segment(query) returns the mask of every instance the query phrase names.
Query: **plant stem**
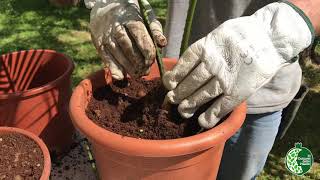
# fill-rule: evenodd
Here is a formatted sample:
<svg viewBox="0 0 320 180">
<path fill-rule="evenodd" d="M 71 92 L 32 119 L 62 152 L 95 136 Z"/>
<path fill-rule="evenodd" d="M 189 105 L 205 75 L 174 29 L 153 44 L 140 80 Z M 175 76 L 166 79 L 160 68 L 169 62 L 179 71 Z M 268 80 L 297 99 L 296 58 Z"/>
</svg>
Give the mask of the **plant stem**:
<svg viewBox="0 0 320 180">
<path fill-rule="evenodd" d="M 156 41 L 152 33 L 150 26 L 151 23 L 153 18 L 155 18 L 155 15 L 153 11 L 151 6 L 147 0 L 138 0 L 139 5 L 141 14 L 143 18 L 145 24 L 150 36 L 152 37 L 153 42 L 156 49 L 156 58 L 160 74 L 161 80 L 165 71 L 164 66 L 162 61 L 162 57 L 161 50 L 158 46 Z"/>
<path fill-rule="evenodd" d="M 180 57 L 183 54 L 188 47 L 189 45 L 189 41 L 192 25 L 192 23 L 196 6 L 197 2 L 197 0 L 189 0 L 189 5 L 187 17 L 185 26 L 184 31 L 183 37 L 180 49 Z"/>
<path fill-rule="evenodd" d="M 83 142 L 82 148 L 83 147 L 87 153 L 88 158 L 91 165 L 91 167 L 93 170 L 95 174 L 97 179 L 99 179 L 99 175 L 97 169 L 95 161 L 93 157 L 92 152 L 87 139 Z"/>
</svg>

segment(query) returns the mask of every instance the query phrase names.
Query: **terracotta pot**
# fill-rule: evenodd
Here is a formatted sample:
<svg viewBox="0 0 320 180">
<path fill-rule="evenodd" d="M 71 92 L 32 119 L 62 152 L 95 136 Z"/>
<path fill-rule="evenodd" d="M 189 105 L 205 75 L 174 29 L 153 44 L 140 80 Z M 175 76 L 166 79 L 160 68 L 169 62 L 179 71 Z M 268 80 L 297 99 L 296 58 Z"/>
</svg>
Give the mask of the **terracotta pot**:
<svg viewBox="0 0 320 180">
<path fill-rule="evenodd" d="M 9 127 L 0 127 L 0 134 L 5 134 L 12 133 L 21 134 L 28 137 L 38 144 L 43 154 L 44 158 L 44 165 L 42 174 L 40 180 L 49 180 L 50 173 L 51 169 L 51 161 L 49 152 L 47 147 L 41 139 L 32 133 L 28 131 L 22 129 Z"/>
<path fill-rule="evenodd" d="M 74 66 L 72 61 L 64 55 L 51 50 L 28 50 L 2 55 L 0 58 L 0 126 L 5 126 L 16 127 L 30 131 L 42 138 L 51 151 L 61 152 L 67 149 L 72 142 L 72 136 L 75 131 L 68 114 L 68 106 L 71 93 L 71 76 Z"/>
<path fill-rule="evenodd" d="M 193 136 L 179 139 L 167 140 L 148 140 L 125 137 L 106 130 L 100 127 L 93 122 L 86 116 L 85 111 L 87 105 L 92 95 L 92 91 L 98 87 L 105 85 L 104 71 L 99 71 L 81 82 L 75 89 L 71 98 L 70 105 L 70 112 L 71 118 L 75 126 L 83 133 L 87 136 L 92 145 L 94 155 L 97 165 L 100 177 L 104 180 L 124 180 L 128 179 L 133 180 L 161 180 L 174 179 L 193 180 L 197 179 L 202 180 L 210 179 L 211 180 L 216 178 L 225 142 L 230 137 L 241 127 L 246 115 L 246 104 L 244 103 L 237 107 L 226 120 L 214 128 L 203 133 Z M 145 78 L 149 80 L 159 76 L 156 65 L 153 65 L 150 75 Z M 175 60 L 165 59 L 164 62 L 167 69 L 172 68 L 176 62 Z"/>
</svg>

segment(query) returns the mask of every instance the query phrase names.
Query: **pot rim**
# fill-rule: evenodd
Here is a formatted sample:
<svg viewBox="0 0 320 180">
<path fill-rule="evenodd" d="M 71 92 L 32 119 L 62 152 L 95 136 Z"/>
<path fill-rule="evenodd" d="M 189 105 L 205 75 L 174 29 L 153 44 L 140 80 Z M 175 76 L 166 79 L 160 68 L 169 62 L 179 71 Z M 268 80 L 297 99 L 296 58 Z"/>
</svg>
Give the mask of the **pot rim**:
<svg viewBox="0 0 320 180">
<path fill-rule="evenodd" d="M 62 53 L 60 53 L 54 50 L 44 49 L 33 49 L 29 50 L 25 50 L 8 53 L 2 55 L 0 56 L 5 56 L 11 54 L 15 54 L 19 53 L 24 52 L 44 51 L 44 53 L 50 53 L 57 54 L 63 57 L 67 60 L 68 64 L 67 70 L 64 73 L 54 80 L 47 83 L 41 86 L 26 90 L 22 91 L 14 92 L 12 93 L 0 94 L 0 100 L 2 100 L 14 98 L 24 98 L 38 94 L 40 94 L 53 88 L 57 86 L 60 82 L 64 80 L 64 78 L 71 74 L 74 69 L 74 64 L 70 57 Z"/>
<path fill-rule="evenodd" d="M 73 124 L 83 133 L 87 136 L 90 141 L 104 147 L 110 148 L 110 150 L 116 151 L 124 154 L 136 156 L 153 157 L 168 157 L 184 155 L 202 151 L 214 147 L 216 145 L 223 143 L 235 133 L 241 126 L 244 121 L 246 114 L 246 102 L 244 102 L 234 109 L 226 120 L 215 127 L 205 132 L 193 136 L 176 139 L 166 140 L 154 140 L 140 139 L 131 137 L 123 136 L 107 130 L 101 127 L 96 124 L 86 116 L 85 110 L 81 100 L 86 94 L 85 87 L 84 89 L 83 84 L 90 79 L 85 79 L 75 88 L 70 101 L 69 107 L 69 111 Z M 92 76 L 99 73 L 104 70 L 101 70 L 91 75 Z M 164 63 L 168 62 L 168 60 L 164 58 Z"/>
<path fill-rule="evenodd" d="M 51 167 L 51 160 L 49 151 L 47 147 L 43 141 L 37 136 L 30 132 L 19 128 L 11 127 L 6 127 L 2 126 L 4 127 L 0 127 L 0 133 L 4 132 L 7 133 L 17 133 L 26 136 L 32 140 L 37 143 L 37 144 L 40 148 L 43 154 L 44 160 L 43 169 L 40 180 L 48 180 L 50 175 Z"/>
</svg>

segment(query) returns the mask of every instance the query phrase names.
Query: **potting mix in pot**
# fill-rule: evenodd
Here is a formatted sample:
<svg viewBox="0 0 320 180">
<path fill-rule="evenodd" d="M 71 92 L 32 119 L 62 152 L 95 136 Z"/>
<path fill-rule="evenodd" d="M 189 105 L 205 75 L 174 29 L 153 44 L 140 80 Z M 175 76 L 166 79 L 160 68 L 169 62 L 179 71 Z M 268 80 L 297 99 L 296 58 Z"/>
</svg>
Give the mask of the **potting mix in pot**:
<svg viewBox="0 0 320 180">
<path fill-rule="evenodd" d="M 205 111 L 205 106 L 198 111 L 191 119 L 183 119 L 179 114 L 177 110 L 177 106 L 171 105 L 169 109 L 163 107 L 162 105 L 167 91 L 163 86 L 160 79 L 149 81 L 142 79 L 129 79 L 127 80 L 113 82 L 113 84 L 98 88 L 93 93 L 93 97 L 90 101 L 87 108 L 86 113 L 89 118 L 98 125 L 108 130 L 124 136 L 146 139 L 154 139 L 158 140 L 163 139 L 173 139 L 195 135 L 201 130 L 197 118 L 201 112 Z"/>
<path fill-rule="evenodd" d="M 177 110 L 177 106 L 163 106 L 165 97 L 167 91 L 163 86 L 159 77 L 159 80 L 148 81 L 141 79 L 127 79 L 123 81 L 114 82 L 109 86 L 102 87 L 95 90 L 86 110 L 86 114 L 93 122 L 106 129 L 124 136 L 128 136 L 137 138 L 161 140 L 162 139 L 173 139 L 190 136 L 194 135 L 202 131 L 198 123 L 197 118 L 207 107 L 205 104 L 204 108 L 200 108 L 192 118 L 188 119 L 183 119 L 179 114 Z M 138 0 L 141 13 L 145 24 L 148 30 L 149 34 L 151 34 L 150 22 L 148 17 L 154 17 L 153 11 L 150 11 L 150 5 L 147 1 Z M 153 40 L 156 50 L 156 58 L 161 78 L 165 71 L 163 64 L 161 52 L 156 43 L 155 38 Z"/>
<path fill-rule="evenodd" d="M 36 142 L 25 136 L 20 134 L 12 133 L 6 133 L 4 134 L 0 134 L 0 180 L 4 180 L 8 179 L 13 180 L 39 180 L 42 174 L 44 165 L 44 157 L 40 148 Z"/>
</svg>

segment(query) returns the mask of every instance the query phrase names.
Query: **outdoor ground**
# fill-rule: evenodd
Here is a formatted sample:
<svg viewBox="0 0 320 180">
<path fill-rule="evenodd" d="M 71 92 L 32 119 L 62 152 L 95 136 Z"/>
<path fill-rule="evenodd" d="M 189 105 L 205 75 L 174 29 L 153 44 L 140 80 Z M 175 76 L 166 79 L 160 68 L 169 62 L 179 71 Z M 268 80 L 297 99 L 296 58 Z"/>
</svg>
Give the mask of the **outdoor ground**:
<svg viewBox="0 0 320 180">
<path fill-rule="evenodd" d="M 100 62 L 96 52 L 91 43 L 88 25 L 90 11 L 82 7 L 77 7 L 58 9 L 49 5 L 46 0 L 0 0 L 0 54 L 14 51 L 28 49 L 53 49 L 66 54 L 74 60 L 76 67 L 73 76 L 73 84 L 75 85 L 89 73 L 101 68 Z M 320 137 L 320 72 L 319 68 L 308 61 L 304 68 L 304 74 L 307 82 L 312 89 L 304 101 L 296 119 L 283 140 L 276 142 L 270 155 L 264 171 L 259 178 L 260 180 L 269 179 L 320 179 L 320 145 L 319 141 Z M 283 162 L 285 155 L 289 149 L 293 147 L 295 142 L 301 142 L 313 152 L 315 163 L 312 170 L 305 175 L 300 177 L 292 175 L 286 169 Z M 166 6 L 166 0 L 150 0 L 162 22 L 165 22 Z M 317 48 L 320 54 L 320 46 Z"/>
</svg>

